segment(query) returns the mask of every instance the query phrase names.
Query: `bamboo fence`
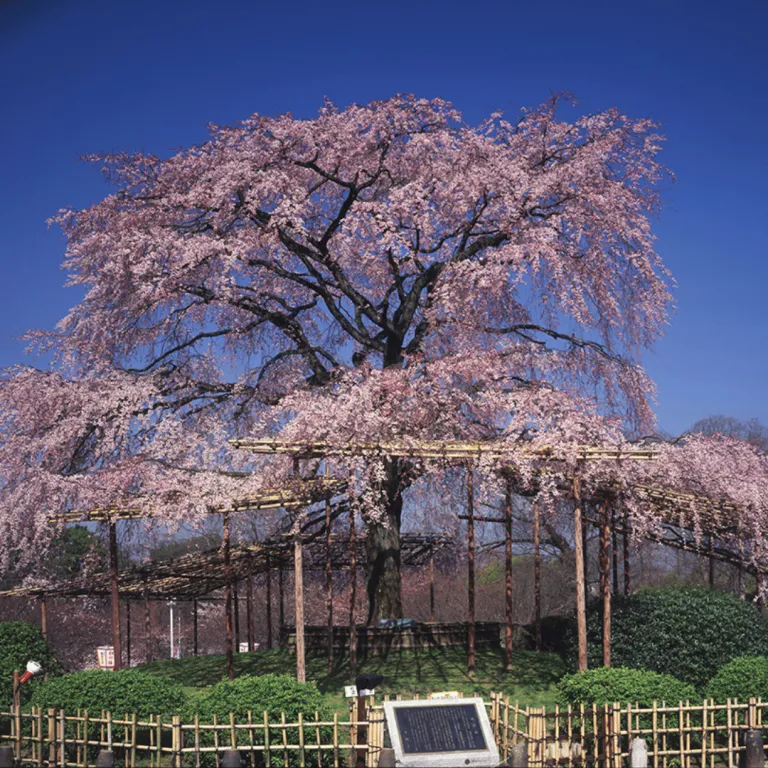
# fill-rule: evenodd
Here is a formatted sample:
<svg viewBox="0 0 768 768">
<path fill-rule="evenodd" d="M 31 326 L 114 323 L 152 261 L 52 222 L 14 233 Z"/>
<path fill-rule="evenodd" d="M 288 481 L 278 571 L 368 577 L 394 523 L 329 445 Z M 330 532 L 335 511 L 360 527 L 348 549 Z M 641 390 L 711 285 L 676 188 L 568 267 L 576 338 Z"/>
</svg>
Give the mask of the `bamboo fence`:
<svg viewBox="0 0 768 768">
<path fill-rule="evenodd" d="M 351 766 L 362 755 L 368 768 L 376 767 L 386 739 L 383 706 L 372 697 L 367 700 L 364 717 L 356 717 L 357 700 L 350 700 L 349 716 L 322 720 L 317 712 L 313 716 L 299 715 L 297 722 L 288 722 L 284 714 L 277 720 L 266 712 L 249 712 L 245 719 L 227 718 L 203 722 L 198 716 L 184 723 L 179 716 L 117 716 L 110 712 L 66 714 L 63 710 L 0 711 L 0 744 L 12 745 L 21 765 L 54 768 L 93 768 L 99 749 L 113 750 L 117 765 L 127 768 L 204 768 L 215 765 L 223 750 L 239 749 L 251 768 L 259 766 Z M 525 707 L 501 694 L 492 694 L 485 703 L 502 762 L 508 761 L 512 745 L 526 743 L 529 766 L 596 766 L 618 768 L 629 763 L 630 744 L 637 737 L 647 741 L 649 765 L 658 768 L 738 768 L 743 758 L 746 731 L 768 729 L 767 702 L 752 698 L 746 704 L 730 699 L 725 704 L 680 702 L 675 705 L 655 701 L 650 707 L 637 704 L 565 707 Z M 395 700 L 431 698 L 427 695 L 399 696 Z"/>
</svg>

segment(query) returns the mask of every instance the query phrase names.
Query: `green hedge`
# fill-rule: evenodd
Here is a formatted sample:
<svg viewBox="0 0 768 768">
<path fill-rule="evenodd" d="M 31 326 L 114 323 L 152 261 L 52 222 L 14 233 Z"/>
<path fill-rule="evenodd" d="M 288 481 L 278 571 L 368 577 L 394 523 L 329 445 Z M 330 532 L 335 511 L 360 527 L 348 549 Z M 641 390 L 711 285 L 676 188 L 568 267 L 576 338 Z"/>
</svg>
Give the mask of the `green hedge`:
<svg viewBox="0 0 768 768">
<path fill-rule="evenodd" d="M 248 712 L 252 713 L 254 722 L 263 722 L 263 713 L 267 710 L 270 723 L 275 724 L 280 722 L 281 713 L 285 713 L 287 723 L 297 723 L 300 712 L 306 721 L 313 721 L 317 712 L 321 721 L 330 722 L 334 714 L 324 705 L 323 696 L 314 683 L 299 683 L 292 676 L 268 674 L 256 677 L 247 675 L 234 680 L 221 682 L 195 700 L 190 701 L 189 716 L 199 715 L 201 721 L 211 722 L 214 714 L 220 722 L 228 722 L 230 713 L 234 713 L 236 721 L 247 722 Z M 270 742 L 275 745 L 283 742 L 283 729 L 270 729 Z M 276 767 L 285 765 L 281 751 L 272 751 L 272 765 Z M 286 733 L 289 744 L 298 744 L 298 729 L 287 729 Z M 332 729 L 322 728 L 321 733 L 322 743 L 329 744 L 332 740 Z M 209 732 L 201 736 L 201 743 L 205 746 L 210 746 L 212 742 Z M 215 759 L 209 754 L 202 760 L 205 766 L 215 765 Z M 289 755 L 288 765 L 298 764 L 299 754 Z M 264 744 L 263 732 L 257 732 L 255 744 Z M 308 765 L 313 765 L 316 757 L 310 754 L 306 757 Z M 228 746 L 222 737 L 222 750 Z"/>
<path fill-rule="evenodd" d="M 152 714 L 178 714 L 188 706 L 187 697 L 181 685 L 167 679 L 135 670 L 126 670 L 115 672 L 103 670 L 92 671 L 76 672 L 43 682 L 34 691 L 30 700 L 30 704 L 44 708 L 63 709 L 70 713 L 82 708 L 98 714 L 101 710 L 110 710 L 113 714 L 136 713 L 140 718 Z"/>
<path fill-rule="evenodd" d="M 717 703 L 726 703 L 727 698 L 736 699 L 742 702 L 748 701 L 750 697 L 768 699 L 768 658 L 761 656 L 743 656 L 733 660 L 722 667 L 706 686 L 706 696 L 715 699 Z"/>
<path fill-rule="evenodd" d="M 60 665 L 49 649 L 40 629 L 26 622 L 20 621 L 0 622 L 0 701 L 10 704 L 13 693 L 13 671 L 17 669 L 23 672 L 28 661 L 33 660 L 42 664 L 44 674 L 55 675 L 60 672 Z M 22 688 L 23 698 L 28 698 L 30 694 L 42 681 L 38 678 L 34 678 Z"/>
<path fill-rule="evenodd" d="M 664 673 L 694 685 L 701 690 L 722 666 L 739 656 L 768 654 L 768 623 L 752 604 L 725 593 L 701 589 L 643 589 L 627 598 L 614 600 L 612 625 L 612 660 L 615 665 Z M 589 664 L 596 667 L 602 663 L 602 607 L 599 603 L 590 606 L 588 620 Z M 575 631 L 572 626 L 569 635 L 570 657 L 575 658 Z"/>
<path fill-rule="evenodd" d="M 654 701 L 676 704 L 680 701 L 691 700 L 697 701 L 699 697 L 694 687 L 669 675 L 625 667 L 600 668 L 564 676 L 557 686 L 561 702 L 565 705 L 593 704 L 602 705 L 618 702 L 624 704 L 637 702 L 642 706 L 651 706 Z"/>
</svg>

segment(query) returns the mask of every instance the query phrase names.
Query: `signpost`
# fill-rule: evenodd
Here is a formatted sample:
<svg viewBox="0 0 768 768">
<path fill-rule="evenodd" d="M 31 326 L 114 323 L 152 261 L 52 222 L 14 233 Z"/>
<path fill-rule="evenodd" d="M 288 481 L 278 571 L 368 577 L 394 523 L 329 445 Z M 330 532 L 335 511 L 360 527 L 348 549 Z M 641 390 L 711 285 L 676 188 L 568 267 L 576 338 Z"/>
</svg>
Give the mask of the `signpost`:
<svg viewBox="0 0 768 768">
<path fill-rule="evenodd" d="M 396 765 L 408 768 L 470 766 L 491 768 L 499 765 L 499 755 L 483 700 L 479 698 L 442 699 L 384 702 L 386 722 L 395 756 Z"/>
</svg>

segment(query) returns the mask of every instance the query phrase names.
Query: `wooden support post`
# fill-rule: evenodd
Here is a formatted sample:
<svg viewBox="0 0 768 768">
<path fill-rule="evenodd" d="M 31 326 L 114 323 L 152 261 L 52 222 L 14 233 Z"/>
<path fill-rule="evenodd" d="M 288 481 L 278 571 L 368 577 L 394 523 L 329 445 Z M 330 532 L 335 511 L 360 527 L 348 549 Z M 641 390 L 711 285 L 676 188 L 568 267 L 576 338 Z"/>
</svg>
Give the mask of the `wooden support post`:
<svg viewBox="0 0 768 768">
<path fill-rule="evenodd" d="M 746 600 L 744 564 L 744 549 L 743 540 L 739 539 L 738 545 L 740 560 L 737 569 L 737 585 L 738 595 L 741 600 Z"/>
<path fill-rule="evenodd" d="M 281 554 L 278 567 L 279 615 L 278 614 L 279 633 L 278 637 L 279 643 L 279 647 L 283 647 L 283 641 L 285 622 L 284 586 L 284 565 Z"/>
<path fill-rule="evenodd" d="M 434 553 L 431 551 L 429 561 L 429 597 L 430 605 L 429 618 L 430 622 L 435 622 L 435 592 L 434 569 Z"/>
<path fill-rule="evenodd" d="M 473 476 L 473 467 L 470 463 L 467 470 L 467 482 L 468 548 L 468 611 L 467 615 L 468 627 L 468 675 L 473 677 L 475 668 L 475 552 L 474 529 L 474 499 Z"/>
<path fill-rule="evenodd" d="M 304 623 L 303 569 L 303 549 L 300 534 L 294 536 L 294 554 L 295 618 L 297 681 L 301 683 L 306 682 Z"/>
<path fill-rule="evenodd" d="M 580 492 L 580 480 L 577 475 L 573 481 L 573 493 L 575 505 L 574 510 L 574 537 L 576 568 L 576 601 L 578 648 L 578 659 L 579 671 L 585 671 L 587 667 L 587 637 L 586 614 L 586 595 L 583 526 Z"/>
<path fill-rule="evenodd" d="M 629 539 L 630 541 L 629 518 L 628 513 L 624 512 L 624 519 L 623 546 L 623 562 L 624 584 L 624 596 L 628 596 L 631 592 L 631 579 L 630 558 Z"/>
<path fill-rule="evenodd" d="M 331 513 L 332 512 L 330 498 L 325 501 L 325 526 L 326 530 L 325 553 L 325 581 L 326 601 L 327 623 L 327 651 L 328 663 L 327 668 L 329 673 L 332 671 L 334 650 L 333 643 L 334 622 L 333 609 L 333 579 L 332 562 L 331 539 L 331 528 L 332 524 Z M 327 473 L 327 463 L 326 465 L 326 475 Z"/>
<path fill-rule="evenodd" d="M 616 530 L 616 519 L 615 508 L 611 507 L 611 513 L 612 557 L 612 572 L 613 594 L 617 596 L 619 595 L 619 580 L 618 548 L 617 544 L 618 538 Z"/>
<path fill-rule="evenodd" d="M 198 602 L 196 598 L 193 598 L 193 654 L 196 658 L 199 654 L 199 646 L 198 623 Z"/>
<path fill-rule="evenodd" d="M 512 669 L 513 628 L 512 623 L 512 548 L 512 490 L 511 479 L 506 481 L 505 498 L 505 669 L 508 671 Z"/>
<path fill-rule="evenodd" d="M 111 520 L 108 522 L 109 544 L 109 551 L 111 598 L 112 633 L 114 652 L 115 671 L 122 669 L 122 663 L 120 623 L 120 611 L 118 577 L 118 560 L 116 528 L 116 522 Z"/>
<path fill-rule="evenodd" d="M 230 556 L 230 521 L 228 513 L 224 513 L 223 518 L 223 553 L 225 576 L 225 648 L 227 675 L 230 681 L 234 679 L 234 672 L 232 611 L 232 580 Z"/>
<path fill-rule="evenodd" d="M 125 600 L 126 612 L 126 663 L 127 669 L 131 667 L 132 656 L 131 651 L 131 600 Z"/>
<path fill-rule="evenodd" d="M 232 588 L 234 639 L 234 646 L 235 652 L 239 652 L 240 644 L 240 631 L 239 608 L 239 580 L 234 578 Z"/>
<path fill-rule="evenodd" d="M 249 653 L 255 651 L 255 635 L 253 609 L 253 584 L 252 561 L 250 556 L 247 561 L 246 603 L 247 639 Z"/>
<path fill-rule="evenodd" d="M 534 600 L 535 604 L 534 609 L 535 617 L 536 651 L 542 651 L 542 624 L 541 587 L 541 564 L 540 541 L 540 512 L 538 498 L 533 501 L 534 533 Z"/>
<path fill-rule="evenodd" d="M 44 595 L 40 600 L 41 624 L 41 631 L 44 638 L 47 643 L 48 637 L 47 607 L 46 597 Z"/>
<path fill-rule="evenodd" d="M 611 542 L 610 538 L 611 530 L 609 512 L 606 504 L 602 502 L 600 512 L 599 564 L 600 574 L 600 583 L 603 606 L 602 640 L 603 648 L 603 666 L 611 667 L 611 591 L 610 568 L 610 550 Z"/>
<path fill-rule="evenodd" d="M 715 562 L 713 557 L 714 549 L 714 538 L 711 534 L 708 538 L 708 585 L 710 590 L 715 590 Z"/>
<path fill-rule="evenodd" d="M 272 579 L 271 556 L 267 553 L 266 560 L 266 621 L 267 643 L 267 648 L 271 650 L 273 646 L 272 605 Z"/>
<path fill-rule="evenodd" d="M 152 646 L 151 615 L 147 584 L 145 580 L 144 585 L 144 597 L 145 619 L 145 655 L 146 663 L 150 663 L 152 660 Z"/>
<path fill-rule="evenodd" d="M 350 559 L 350 594 L 349 617 L 349 661 L 352 678 L 356 676 L 357 668 L 357 635 L 356 612 L 357 580 L 357 552 L 355 512 L 350 504 L 349 517 L 349 537 Z"/>
</svg>

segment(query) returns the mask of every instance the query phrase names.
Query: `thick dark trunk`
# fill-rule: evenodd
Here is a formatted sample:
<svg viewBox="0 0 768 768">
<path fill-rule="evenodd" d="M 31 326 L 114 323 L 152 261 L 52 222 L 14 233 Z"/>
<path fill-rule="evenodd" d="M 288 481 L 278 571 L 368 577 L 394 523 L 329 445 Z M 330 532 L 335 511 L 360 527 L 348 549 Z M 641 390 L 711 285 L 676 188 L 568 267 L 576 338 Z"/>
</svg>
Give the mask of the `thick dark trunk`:
<svg viewBox="0 0 768 768">
<path fill-rule="evenodd" d="M 366 541 L 367 561 L 366 570 L 369 605 L 368 624 L 372 625 L 379 619 L 398 619 L 403 617 L 401 593 L 401 570 L 400 531 L 402 512 L 402 489 L 401 484 L 402 464 L 400 460 L 387 461 L 385 485 L 382 491 L 385 515 L 385 523 L 368 521 L 366 528 Z"/>
</svg>

